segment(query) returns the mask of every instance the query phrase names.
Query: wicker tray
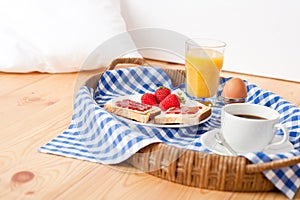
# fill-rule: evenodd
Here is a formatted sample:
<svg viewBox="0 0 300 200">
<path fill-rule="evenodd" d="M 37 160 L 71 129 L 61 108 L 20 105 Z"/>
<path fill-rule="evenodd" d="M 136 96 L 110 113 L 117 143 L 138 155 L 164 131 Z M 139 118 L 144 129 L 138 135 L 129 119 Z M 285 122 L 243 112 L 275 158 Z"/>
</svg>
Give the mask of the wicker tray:
<svg viewBox="0 0 300 200">
<path fill-rule="evenodd" d="M 288 159 L 284 159 L 260 164 L 252 164 L 244 157 L 225 156 L 214 154 L 210 154 L 194 151 L 190 151 L 160 143 L 154 143 L 142 149 L 125 162 L 142 171 L 163 179 L 184 185 L 208 189 L 228 191 L 238 191 L 242 192 L 251 191 L 269 191 L 275 189 L 274 185 L 268 180 L 264 176 L 261 171 L 289 166 L 300 163 L 300 156 Z M 142 58 L 117 58 L 107 67 L 107 71 L 113 69 L 120 64 L 148 65 Z M 170 77 L 174 86 L 184 82 L 185 80 L 185 73 L 184 69 L 178 69 L 162 68 Z M 99 79 L 102 74 L 98 74 L 86 80 L 88 81 L 84 84 L 87 86 L 95 89 Z"/>
</svg>

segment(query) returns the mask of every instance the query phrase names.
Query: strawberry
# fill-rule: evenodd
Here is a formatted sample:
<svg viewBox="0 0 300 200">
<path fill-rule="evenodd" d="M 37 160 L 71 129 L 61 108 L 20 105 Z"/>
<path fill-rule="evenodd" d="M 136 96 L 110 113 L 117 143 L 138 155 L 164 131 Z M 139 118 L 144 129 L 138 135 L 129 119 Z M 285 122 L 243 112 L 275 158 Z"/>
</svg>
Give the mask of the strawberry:
<svg viewBox="0 0 300 200">
<path fill-rule="evenodd" d="M 169 88 L 162 86 L 160 86 L 155 92 L 155 96 L 158 102 L 159 103 L 165 99 L 171 92 Z"/>
<path fill-rule="evenodd" d="M 170 108 L 173 107 L 180 107 L 180 101 L 177 95 L 175 94 L 169 94 L 165 99 L 160 102 L 159 107 L 164 111 L 165 111 Z"/>
<path fill-rule="evenodd" d="M 157 105 L 158 103 L 154 94 L 150 93 L 146 93 L 142 95 L 141 100 L 142 103 L 153 106 L 153 105 Z"/>
</svg>

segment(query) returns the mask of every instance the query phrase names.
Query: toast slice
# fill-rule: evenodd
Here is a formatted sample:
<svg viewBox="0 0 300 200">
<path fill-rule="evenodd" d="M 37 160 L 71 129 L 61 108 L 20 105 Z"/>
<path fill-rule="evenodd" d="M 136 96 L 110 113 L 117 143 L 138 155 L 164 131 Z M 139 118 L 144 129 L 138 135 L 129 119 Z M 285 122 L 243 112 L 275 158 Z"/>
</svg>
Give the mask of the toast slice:
<svg viewBox="0 0 300 200">
<path fill-rule="evenodd" d="M 196 106 L 182 106 L 178 108 L 171 108 L 166 111 L 161 113 L 161 114 L 154 117 L 154 123 L 159 124 L 185 124 L 190 125 L 197 124 L 211 115 L 211 107 L 207 106 L 203 104 L 200 104 Z"/>
<path fill-rule="evenodd" d="M 159 114 L 160 114 L 161 110 L 157 107 L 148 105 L 135 101 L 128 99 L 122 99 L 124 100 L 111 101 L 104 105 L 104 109 L 116 115 L 140 122 L 145 123 L 149 122 L 155 116 Z"/>
</svg>

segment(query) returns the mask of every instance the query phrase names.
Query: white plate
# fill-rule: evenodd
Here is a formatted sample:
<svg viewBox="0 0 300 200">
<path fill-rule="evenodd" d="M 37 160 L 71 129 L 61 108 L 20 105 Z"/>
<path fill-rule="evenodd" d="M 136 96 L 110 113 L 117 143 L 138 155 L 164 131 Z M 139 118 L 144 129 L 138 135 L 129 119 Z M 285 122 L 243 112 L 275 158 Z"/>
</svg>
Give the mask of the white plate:
<svg viewBox="0 0 300 200">
<path fill-rule="evenodd" d="M 230 155 L 223 145 L 222 145 L 215 141 L 215 137 L 214 135 L 221 129 L 214 129 L 203 134 L 200 139 L 201 143 L 208 149 L 213 152 L 217 154 L 224 155 Z M 276 148 L 273 147 L 263 151 L 263 153 L 269 154 L 284 153 L 290 151 L 294 149 L 293 145 L 288 141 L 287 142 L 282 144 L 283 145 L 276 146 Z M 281 140 L 281 136 L 277 135 L 276 135 L 272 142 L 273 143 Z M 243 154 L 238 154 L 241 155 Z"/>
<path fill-rule="evenodd" d="M 165 128 L 185 128 L 199 125 L 209 120 L 211 116 L 211 115 L 196 124 L 156 124 L 153 119 L 148 122 L 149 123 L 144 123 L 129 119 L 121 116 L 115 115 L 118 118 L 128 123 L 132 123 L 140 125 L 148 126 L 152 127 Z M 113 99 L 110 101 L 117 101 L 125 99 L 129 99 L 134 101 L 141 102 L 141 98 L 142 94 L 137 94 L 139 95 L 131 95 L 121 96 Z M 185 104 L 183 105 L 188 106 L 196 106 L 201 105 L 199 102 L 191 100 L 187 100 Z"/>
<path fill-rule="evenodd" d="M 131 120 L 120 116 L 114 115 L 118 118 L 129 123 L 133 123 L 135 124 L 147 126 L 151 127 L 164 128 L 185 128 L 190 127 L 197 126 L 207 121 L 211 116 L 211 115 L 205 119 L 196 124 L 157 124 L 152 120 L 151 120 L 147 123 L 137 122 L 139 121 Z"/>
</svg>

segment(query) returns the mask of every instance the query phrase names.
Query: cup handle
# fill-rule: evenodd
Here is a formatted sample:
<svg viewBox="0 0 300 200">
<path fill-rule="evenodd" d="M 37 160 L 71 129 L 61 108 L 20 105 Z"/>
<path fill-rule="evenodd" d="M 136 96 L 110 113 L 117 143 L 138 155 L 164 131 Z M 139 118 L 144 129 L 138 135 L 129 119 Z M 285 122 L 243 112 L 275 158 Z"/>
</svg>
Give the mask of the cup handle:
<svg viewBox="0 0 300 200">
<path fill-rule="evenodd" d="M 263 149 L 268 149 L 273 147 L 281 145 L 289 140 L 289 133 L 285 125 L 281 124 L 276 124 L 274 127 L 277 129 L 281 129 L 283 132 L 283 136 L 281 140 L 277 142 L 270 144 L 266 147 Z"/>
</svg>

